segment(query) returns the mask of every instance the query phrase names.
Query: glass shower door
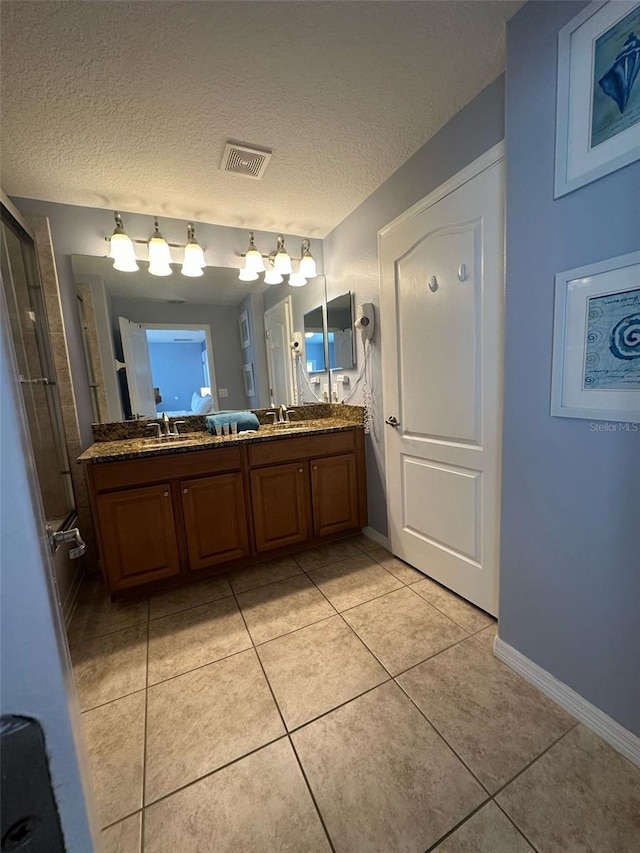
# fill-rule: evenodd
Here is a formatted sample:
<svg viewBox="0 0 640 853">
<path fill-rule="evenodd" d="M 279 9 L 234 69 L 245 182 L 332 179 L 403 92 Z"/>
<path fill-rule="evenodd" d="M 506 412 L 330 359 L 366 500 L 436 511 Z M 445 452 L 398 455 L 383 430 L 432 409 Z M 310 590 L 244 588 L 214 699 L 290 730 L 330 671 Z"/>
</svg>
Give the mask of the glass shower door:
<svg viewBox="0 0 640 853">
<path fill-rule="evenodd" d="M 3 206 L 0 230 L 0 263 L 5 303 L 10 326 L 36 466 L 36 471 L 47 523 L 56 532 L 74 515 L 74 499 L 62 423 L 59 395 L 55 379 L 45 308 L 33 239 Z"/>
</svg>

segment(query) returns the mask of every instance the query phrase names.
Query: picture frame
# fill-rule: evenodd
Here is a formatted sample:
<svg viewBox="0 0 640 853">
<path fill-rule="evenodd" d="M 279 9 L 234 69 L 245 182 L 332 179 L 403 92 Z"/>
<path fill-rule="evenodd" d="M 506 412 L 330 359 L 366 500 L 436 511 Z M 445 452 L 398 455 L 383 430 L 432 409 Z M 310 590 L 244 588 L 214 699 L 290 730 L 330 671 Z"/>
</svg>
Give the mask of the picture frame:
<svg viewBox="0 0 640 853">
<path fill-rule="evenodd" d="M 559 31 L 558 42 L 555 173 L 554 197 L 558 198 L 640 159 L 640 75 L 636 58 L 640 45 L 640 0 L 595 0 Z"/>
<path fill-rule="evenodd" d="M 555 276 L 555 293 L 551 409 L 552 416 L 640 423 L 640 251 L 563 272 Z"/>
<path fill-rule="evenodd" d="M 247 397 L 256 397 L 253 362 L 248 363 L 243 365 L 243 377 L 245 393 Z"/>
<path fill-rule="evenodd" d="M 239 322 L 240 343 L 242 349 L 247 349 L 251 344 L 250 326 L 249 321 L 248 311 L 244 311 L 239 315 L 238 324 Z"/>
</svg>

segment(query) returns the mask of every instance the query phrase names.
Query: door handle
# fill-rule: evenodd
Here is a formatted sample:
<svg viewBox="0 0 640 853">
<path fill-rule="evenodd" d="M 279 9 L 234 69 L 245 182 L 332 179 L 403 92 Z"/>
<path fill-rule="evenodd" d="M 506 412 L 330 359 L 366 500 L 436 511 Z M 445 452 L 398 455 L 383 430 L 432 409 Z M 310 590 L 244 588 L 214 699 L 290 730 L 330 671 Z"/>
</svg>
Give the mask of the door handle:
<svg viewBox="0 0 640 853">
<path fill-rule="evenodd" d="M 86 550 L 86 544 L 82 538 L 78 528 L 76 527 L 64 531 L 54 532 L 50 529 L 48 531 L 51 550 L 55 551 L 56 545 L 63 542 L 73 542 L 77 546 L 69 550 L 69 558 L 74 559 L 78 558 L 84 554 Z"/>
<path fill-rule="evenodd" d="M 385 423 L 393 427 L 397 427 L 401 424 L 400 423 L 396 418 L 396 417 L 392 415 L 385 420 Z"/>
</svg>

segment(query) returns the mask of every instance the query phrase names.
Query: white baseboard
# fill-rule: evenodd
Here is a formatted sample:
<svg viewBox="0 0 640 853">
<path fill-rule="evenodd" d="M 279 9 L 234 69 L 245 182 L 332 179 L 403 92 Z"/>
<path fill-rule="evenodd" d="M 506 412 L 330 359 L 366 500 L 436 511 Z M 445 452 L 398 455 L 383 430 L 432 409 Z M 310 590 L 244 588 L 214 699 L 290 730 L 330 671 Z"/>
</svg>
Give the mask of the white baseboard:
<svg viewBox="0 0 640 853">
<path fill-rule="evenodd" d="M 375 542 L 388 550 L 390 545 L 388 537 L 383 535 L 371 527 L 368 526 L 362 529 L 362 533 L 369 537 Z"/>
<path fill-rule="evenodd" d="M 497 636 L 495 640 L 494 651 L 497 658 L 540 690 L 578 720 L 593 731 L 634 764 L 640 768 L 640 738 L 636 736 L 541 667 L 520 653 Z"/>
</svg>

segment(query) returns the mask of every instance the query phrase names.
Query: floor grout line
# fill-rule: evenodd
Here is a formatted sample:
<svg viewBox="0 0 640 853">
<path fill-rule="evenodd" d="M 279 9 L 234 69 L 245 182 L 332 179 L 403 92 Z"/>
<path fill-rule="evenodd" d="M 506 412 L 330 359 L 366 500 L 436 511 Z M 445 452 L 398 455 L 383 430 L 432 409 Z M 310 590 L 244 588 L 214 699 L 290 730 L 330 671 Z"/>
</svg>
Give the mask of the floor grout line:
<svg viewBox="0 0 640 853">
<path fill-rule="evenodd" d="M 193 786 L 234 765 L 281 740 L 287 738 L 287 731 L 253 749 L 203 774 L 192 780 L 181 785 L 170 792 L 164 794 L 143 807 L 142 811 L 145 812 L 150 808 L 172 797 L 173 795 Z"/>
<path fill-rule="evenodd" d="M 487 805 L 491 800 L 490 798 L 485 800 L 446 832 L 433 844 L 426 849 L 425 853 L 430 853 L 435 850 L 439 845 L 454 833 L 477 813 L 487 806 Z"/>
<path fill-rule="evenodd" d="M 276 708 L 280 716 L 284 730 L 290 746 L 293 752 L 308 790 L 310 797 L 326 836 L 331 849 L 335 853 L 335 849 L 329 834 L 323 817 L 319 808 L 303 767 L 291 738 L 285 718 L 276 695 L 256 646 L 254 645 L 254 651 L 260 667 Z M 247 631 L 249 630 L 243 613 L 236 596 L 236 603 L 239 609 Z"/>
<path fill-rule="evenodd" d="M 147 626 L 146 670 L 145 673 L 145 697 L 144 720 L 143 762 L 142 790 L 141 795 L 142 811 L 140 833 L 140 850 L 144 852 L 145 840 L 145 812 L 147 764 L 147 745 L 148 723 L 148 706 L 149 702 L 148 683 L 149 664 L 150 642 L 150 601 L 149 606 Z"/>
<path fill-rule="evenodd" d="M 491 798 L 491 794 L 480 780 L 475 772 L 471 770 L 467 763 L 458 753 L 421 708 L 402 686 L 393 680 L 399 688 L 419 712 L 426 721 L 456 757 L 463 765 L 481 787 L 486 794 L 487 798 Z"/>
<path fill-rule="evenodd" d="M 538 847 L 529 839 L 523 831 L 501 805 L 493 797 L 492 801 L 495 805 L 509 821 L 516 830 L 532 848 L 537 853 L 539 853 Z"/>
<path fill-rule="evenodd" d="M 335 853 L 335 848 L 318 803 L 312 789 L 303 765 L 290 734 L 288 734 L 288 739 L 299 767 L 306 785 L 313 804 L 315 808 L 324 831 L 329 845 L 333 853 Z"/>
<path fill-rule="evenodd" d="M 550 744 L 517 772 L 505 783 L 492 794 L 492 799 L 494 799 L 500 794 L 524 773 L 534 764 L 562 740 L 565 736 L 579 725 L 579 722 L 573 718 L 576 722 L 560 735 Z"/>
</svg>

